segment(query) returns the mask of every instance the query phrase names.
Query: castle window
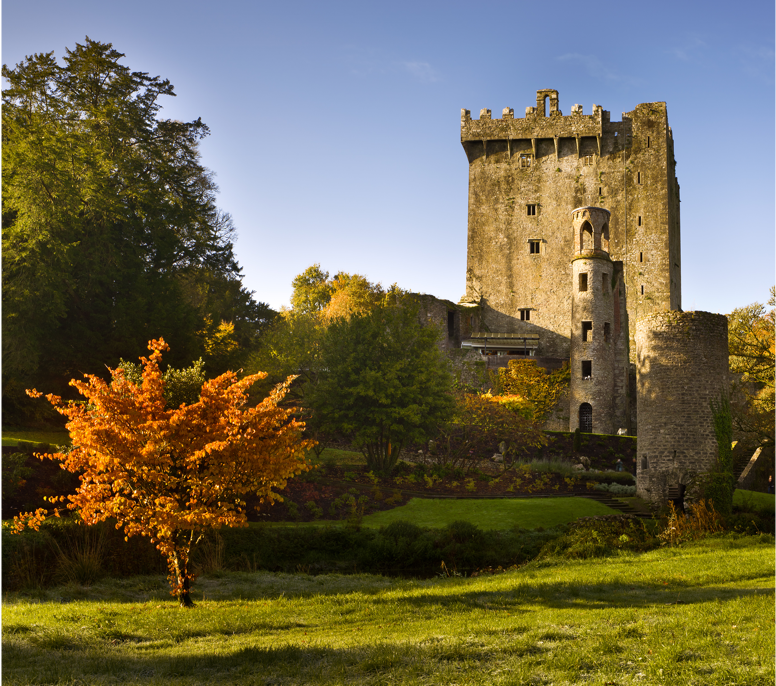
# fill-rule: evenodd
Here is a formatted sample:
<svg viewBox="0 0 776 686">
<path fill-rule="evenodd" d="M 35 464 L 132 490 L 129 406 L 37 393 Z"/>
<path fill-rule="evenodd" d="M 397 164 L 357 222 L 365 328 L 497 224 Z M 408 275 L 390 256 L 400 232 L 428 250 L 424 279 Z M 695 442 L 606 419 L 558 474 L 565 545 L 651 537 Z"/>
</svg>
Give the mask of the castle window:
<svg viewBox="0 0 776 686">
<path fill-rule="evenodd" d="M 608 274 L 606 273 L 602 273 L 602 292 L 607 293 L 608 291 Z"/>
<path fill-rule="evenodd" d="M 592 166 L 593 164 L 593 160 L 594 156 L 592 155 L 587 155 L 583 157 L 583 162 L 584 166 Z"/>
<path fill-rule="evenodd" d="M 642 218 L 639 214 L 638 219 L 638 226 L 642 226 Z"/>
<path fill-rule="evenodd" d="M 540 240 L 529 240 L 529 254 L 540 254 Z"/>
<path fill-rule="evenodd" d="M 532 155 L 528 154 L 521 154 L 519 159 L 521 168 L 527 168 L 531 167 L 532 159 Z"/>
<path fill-rule="evenodd" d="M 588 277 L 587 273 L 579 273 L 579 292 L 587 291 L 588 287 Z"/>
<path fill-rule="evenodd" d="M 447 316 L 447 333 L 450 338 L 454 337 L 455 333 L 455 311 L 449 311 L 448 309 Z"/>
<path fill-rule="evenodd" d="M 592 321 L 582 321 L 582 341 L 587 342 L 592 339 L 592 329 L 593 325 Z"/>
<path fill-rule="evenodd" d="M 643 262 L 643 252 L 639 252 L 641 253 L 638 255 L 640 255 L 639 260 L 641 262 Z"/>
<path fill-rule="evenodd" d="M 530 321 L 530 309 L 528 308 L 522 308 L 518 311 L 520 312 L 520 317 L 521 321 Z"/>
<path fill-rule="evenodd" d="M 604 325 L 604 340 L 607 344 L 608 343 L 610 342 L 611 332 L 611 326 L 609 322 L 605 322 Z"/>
<path fill-rule="evenodd" d="M 644 287 L 645 286 L 641 285 L 641 295 L 644 295 Z"/>
<path fill-rule="evenodd" d="M 584 250 L 594 248 L 594 235 L 592 225 L 586 220 L 581 227 L 580 232 L 580 250 Z"/>
<path fill-rule="evenodd" d="M 527 216 L 535 216 L 537 212 L 536 213 L 537 208 L 536 204 L 528 204 L 527 206 L 526 204 L 527 212 Z"/>
<path fill-rule="evenodd" d="M 592 433 L 592 406 L 588 403 L 582 403 L 579 408 L 579 426 L 580 432 L 588 433 Z"/>
<path fill-rule="evenodd" d="M 650 146 L 650 136 L 647 136 L 647 148 L 651 147 Z"/>
<path fill-rule="evenodd" d="M 641 459 L 641 469 L 644 470 L 648 470 L 649 468 L 648 460 L 646 455 L 644 455 Z"/>
<path fill-rule="evenodd" d="M 592 378 L 592 361 L 586 360 L 582 360 L 581 365 L 582 379 L 588 379 Z"/>
<path fill-rule="evenodd" d="M 641 173 L 639 172 L 637 172 L 637 184 L 641 184 L 642 183 L 641 178 Z"/>
</svg>

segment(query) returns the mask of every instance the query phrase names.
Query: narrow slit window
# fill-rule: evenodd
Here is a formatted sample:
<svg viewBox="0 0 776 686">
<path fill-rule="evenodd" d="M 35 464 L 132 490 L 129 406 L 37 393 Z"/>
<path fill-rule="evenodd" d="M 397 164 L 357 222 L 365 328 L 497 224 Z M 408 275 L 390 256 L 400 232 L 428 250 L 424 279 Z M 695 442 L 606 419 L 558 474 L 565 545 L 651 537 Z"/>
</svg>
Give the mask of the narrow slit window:
<svg viewBox="0 0 776 686">
<path fill-rule="evenodd" d="M 640 214 L 638 217 L 638 226 L 642 226 L 642 217 Z"/>
<path fill-rule="evenodd" d="M 582 341 L 585 342 L 592 340 L 592 325 L 593 327 L 592 321 L 582 321 Z"/>
<path fill-rule="evenodd" d="M 579 292 L 587 291 L 588 287 L 588 277 L 587 273 L 579 273 Z"/>
<path fill-rule="evenodd" d="M 637 184 L 641 184 L 641 173 L 639 172 L 637 172 Z"/>
<path fill-rule="evenodd" d="M 640 255 L 639 259 L 640 263 L 643 262 L 643 252 L 640 252 L 639 255 Z"/>
<path fill-rule="evenodd" d="M 540 247 L 541 243 L 540 240 L 529 240 L 529 253 L 533 255 L 533 254 L 540 255 Z"/>
<path fill-rule="evenodd" d="M 582 360 L 581 365 L 582 379 L 588 379 L 592 378 L 592 361 L 588 360 Z"/>
<path fill-rule="evenodd" d="M 604 340 L 607 344 L 608 343 L 610 342 L 611 332 L 611 326 L 609 322 L 605 322 L 604 325 Z"/>
<path fill-rule="evenodd" d="M 608 274 L 603 272 L 602 277 L 602 292 L 607 293 L 609 289 L 608 288 Z"/>
<path fill-rule="evenodd" d="M 644 295 L 644 287 L 645 286 L 641 285 L 641 295 Z"/>
<path fill-rule="evenodd" d="M 650 136 L 647 136 L 647 148 L 651 147 L 650 146 Z"/>
<path fill-rule="evenodd" d="M 530 321 L 530 309 L 528 308 L 523 308 L 519 310 L 520 312 L 520 317 L 521 321 Z"/>
<path fill-rule="evenodd" d="M 536 216 L 537 212 L 536 213 L 537 208 L 536 204 L 529 204 L 527 205 L 526 206 L 527 212 L 527 216 Z"/>
</svg>

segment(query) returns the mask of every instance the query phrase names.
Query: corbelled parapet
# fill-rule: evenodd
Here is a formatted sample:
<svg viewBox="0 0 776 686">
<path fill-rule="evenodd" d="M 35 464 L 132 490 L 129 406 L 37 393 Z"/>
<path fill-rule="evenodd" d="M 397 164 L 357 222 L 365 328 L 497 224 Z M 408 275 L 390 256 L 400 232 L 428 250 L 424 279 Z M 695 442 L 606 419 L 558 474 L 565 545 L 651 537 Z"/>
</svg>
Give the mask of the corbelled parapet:
<svg viewBox="0 0 776 686">
<path fill-rule="evenodd" d="M 599 137 L 603 134 L 603 125 L 608 119 L 609 113 L 604 111 L 600 106 L 593 105 L 593 114 L 584 116 L 582 105 L 573 105 L 571 116 L 563 116 L 558 107 L 558 91 L 546 89 L 537 91 L 537 107 L 526 107 L 526 116 L 522 118 L 515 118 L 513 108 L 504 108 L 501 119 L 492 119 L 490 109 L 481 109 L 479 120 L 472 120 L 470 110 L 461 109 L 461 141 L 508 140 L 546 138 L 577 138 L 590 136 Z M 546 108 L 547 100 L 550 106 L 548 114 Z"/>
</svg>

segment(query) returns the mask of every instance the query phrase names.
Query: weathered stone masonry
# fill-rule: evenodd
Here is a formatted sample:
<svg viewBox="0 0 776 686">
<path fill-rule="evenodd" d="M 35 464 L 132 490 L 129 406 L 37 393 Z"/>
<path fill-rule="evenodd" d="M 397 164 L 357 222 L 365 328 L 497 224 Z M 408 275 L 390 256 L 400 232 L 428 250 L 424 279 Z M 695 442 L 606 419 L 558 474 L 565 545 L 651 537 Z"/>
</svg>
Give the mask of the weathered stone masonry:
<svg viewBox="0 0 776 686">
<path fill-rule="evenodd" d="M 710 404 L 728 391 L 728 332 L 726 316 L 704 312 L 662 312 L 640 319 L 636 326 L 636 342 L 639 428 L 637 462 L 637 489 L 640 496 L 655 502 L 664 502 L 668 497 L 669 488 L 688 484 L 695 473 L 707 471 L 717 459 L 718 451 Z"/>
<path fill-rule="evenodd" d="M 584 115 L 581 105 L 574 105 L 570 116 L 561 115 L 557 90 L 539 90 L 536 107 L 528 107 L 524 118 L 515 118 L 513 109 L 505 108 L 501 119 L 491 119 L 491 110 L 481 110 L 479 120 L 472 120 L 469 110 L 461 110 L 461 140 L 469 162 L 468 255 L 466 301 L 482 304 L 482 323 L 487 331 L 509 333 L 528 332 L 540 335 L 536 355 L 568 359 L 570 352 L 569 327 L 572 299 L 568 286 L 572 272 L 569 257 L 574 251 L 569 224 L 569 211 L 580 206 L 601 206 L 611 211 L 609 251 L 612 261 L 622 262 L 623 291 L 620 295 L 627 304 L 627 317 L 632 321 L 652 312 L 681 308 L 679 189 L 676 179 L 672 132 L 668 125 L 666 103 L 646 103 L 623 115 L 621 122 L 610 122 L 610 113 L 595 105 L 591 115 Z"/>
</svg>

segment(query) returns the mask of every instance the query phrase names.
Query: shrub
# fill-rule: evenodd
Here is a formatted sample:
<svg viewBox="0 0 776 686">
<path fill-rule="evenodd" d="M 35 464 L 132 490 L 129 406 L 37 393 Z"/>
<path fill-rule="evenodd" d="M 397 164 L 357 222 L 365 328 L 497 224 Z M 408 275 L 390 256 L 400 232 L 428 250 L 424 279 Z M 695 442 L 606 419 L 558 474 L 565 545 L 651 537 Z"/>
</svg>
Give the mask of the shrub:
<svg viewBox="0 0 776 686">
<path fill-rule="evenodd" d="M 641 519 L 627 515 L 613 515 L 591 518 L 584 518 L 567 526 L 563 535 L 545 545 L 537 557 L 542 558 L 560 556 L 577 559 L 583 559 L 607 556 L 623 551 L 641 552 L 659 547 L 659 541 Z"/>
<path fill-rule="evenodd" d="M 718 533 L 724 530 L 722 517 L 715 510 L 711 502 L 704 500 L 690 504 L 686 513 L 677 512 L 672 501 L 669 501 L 668 516 L 662 531 L 657 535 L 662 544 L 667 544 L 671 546 L 687 541 L 699 539 L 711 533 Z"/>
</svg>

